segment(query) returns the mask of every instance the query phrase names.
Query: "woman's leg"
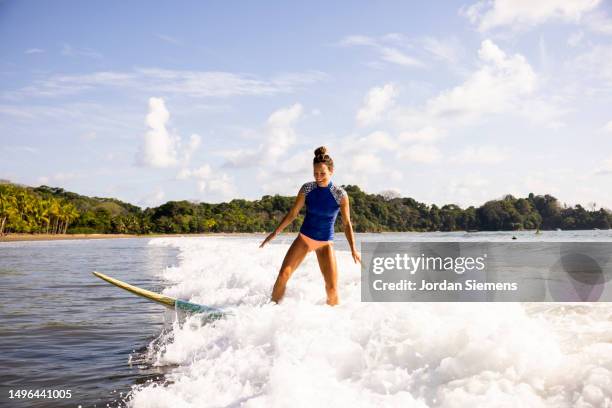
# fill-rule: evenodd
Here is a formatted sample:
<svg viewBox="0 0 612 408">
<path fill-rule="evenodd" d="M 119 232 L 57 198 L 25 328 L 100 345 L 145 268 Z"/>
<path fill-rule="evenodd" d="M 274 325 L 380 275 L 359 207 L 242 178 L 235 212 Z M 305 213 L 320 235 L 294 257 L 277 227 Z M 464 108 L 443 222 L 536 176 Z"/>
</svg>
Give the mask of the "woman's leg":
<svg viewBox="0 0 612 408">
<path fill-rule="evenodd" d="M 287 282 L 293 273 L 304 259 L 309 249 L 308 245 L 298 236 L 291 245 L 284 259 L 272 292 L 271 300 L 276 303 L 280 301 L 284 295 Z"/>
<path fill-rule="evenodd" d="M 319 265 L 325 281 L 325 286 L 327 297 L 327 304 L 332 306 L 338 304 L 337 285 L 337 267 L 335 253 L 333 245 L 329 244 L 322 247 L 316 250 L 316 253 Z"/>
</svg>

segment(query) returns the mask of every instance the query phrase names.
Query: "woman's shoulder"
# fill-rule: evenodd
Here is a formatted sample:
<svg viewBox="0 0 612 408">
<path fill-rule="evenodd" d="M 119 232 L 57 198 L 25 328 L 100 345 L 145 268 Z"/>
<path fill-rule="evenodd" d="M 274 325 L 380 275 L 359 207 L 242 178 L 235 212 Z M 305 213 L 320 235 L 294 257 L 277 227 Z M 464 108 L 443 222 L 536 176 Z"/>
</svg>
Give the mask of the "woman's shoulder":
<svg viewBox="0 0 612 408">
<path fill-rule="evenodd" d="M 341 201 L 347 195 L 346 191 L 340 186 L 333 184 L 330 190 L 335 199 L 338 204 L 339 206 Z"/>
<path fill-rule="evenodd" d="M 310 182 L 308 182 L 304 183 L 300 189 L 299 194 L 302 194 L 307 195 L 310 191 L 314 190 L 317 186 L 316 182 L 312 181 Z"/>
</svg>

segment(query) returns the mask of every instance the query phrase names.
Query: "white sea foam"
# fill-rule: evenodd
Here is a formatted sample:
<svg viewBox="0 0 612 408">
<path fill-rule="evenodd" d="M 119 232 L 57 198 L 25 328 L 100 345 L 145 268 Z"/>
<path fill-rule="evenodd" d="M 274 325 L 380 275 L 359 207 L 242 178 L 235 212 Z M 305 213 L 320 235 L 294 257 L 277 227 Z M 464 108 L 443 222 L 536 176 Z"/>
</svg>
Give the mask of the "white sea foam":
<svg viewBox="0 0 612 408">
<path fill-rule="evenodd" d="M 178 266 L 165 269 L 162 274 L 170 283 L 164 294 L 234 311 L 234 316 L 208 324 L 195 317 L 173 327 L 172 339 L 151 356 L 156 365 L 176 366 L 167 376 L 168 384 L 152 384 L 136 387 L 130 405 L 134 407 L 304 407 L 323 406 L 377 407 L 388 406 L 417 407 L 612 407 L 612 306 L 604 303 L 579 305 L 499 303 L 360 303 L 360 270 L 347 252 L 338 251 L 340 306 L 332 308 L 326 305 L 323 280 L 314 254 L 310 254 L 289 282 L 285 300 L 279 305 L 268 304 L 270 291 L 288 245 L 272 245 L 259 249 L 259 240 L 252 237 L 155 238 L 150 245 L 175 246 L 180 250 Z"/>
</svg>

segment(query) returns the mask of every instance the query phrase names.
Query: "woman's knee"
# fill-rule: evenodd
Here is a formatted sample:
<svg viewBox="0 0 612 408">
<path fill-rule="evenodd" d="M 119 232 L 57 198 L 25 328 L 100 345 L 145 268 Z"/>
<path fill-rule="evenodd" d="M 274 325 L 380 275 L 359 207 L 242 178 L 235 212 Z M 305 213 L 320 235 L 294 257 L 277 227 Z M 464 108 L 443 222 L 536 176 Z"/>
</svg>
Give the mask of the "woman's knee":
<svg viewBox="0 0 612 408">
<path fill-rule="evenodd" d="M 280 268 L 279 275 L 278 274 L 279 279 L 286 281 L 290 278 L 293 272 L 293 268 L 290 266 L 284 266 Z"/>
</svg>

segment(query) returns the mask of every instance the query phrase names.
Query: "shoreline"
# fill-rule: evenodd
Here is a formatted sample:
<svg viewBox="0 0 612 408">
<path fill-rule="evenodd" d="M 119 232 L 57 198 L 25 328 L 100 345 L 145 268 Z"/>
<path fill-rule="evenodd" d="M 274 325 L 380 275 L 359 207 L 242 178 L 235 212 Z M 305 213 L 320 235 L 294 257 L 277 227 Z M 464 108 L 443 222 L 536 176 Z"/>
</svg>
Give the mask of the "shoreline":
<svg viewBox="0 0 612 408">
<path fill-rule="evenodd" d="M 90 234 L 45 234 L 13 233 L 0 236 L 0 243 L 7 242 L 34 241 L 78 240 L 103 239 L 118 239 L 141 238 L 174 237 L 225 236 L 247 236 L 258 235 L 265 236 L 269 232 L 255 232 L 251 233 L 241 232 L 217 232 L 210 232 L 208 233 L 166 234 L 106 234 L 102 233 Z M 520 231 L 452 231 L 462 233 L 487 232 L 505 232 L 510 233 L 533 232 L 537 230 L 522 230 Z M 297 234 L 297 232 L 284 232 L 279 235 L 286 235 Z M 373 234 L 379 234 L 383 235 L 389 233 L 393 234 L 397 232 L 378 232 Z M 406 233 L 422 233 L 426 231 L 406 231 Z M 552 232 L 547 230 L 545 231 L 541 230 L 541 232 Z M 592 230 L 583 230 L 587 232 Z M 582 231 L 580 230 L 571 230 L 574 231 Z"/>
<path fill-rule="evenodd" d="M 219 235 L 252 235 L 258 233 L 209 233 L 187 234 L 145 234 L 141 235 L 133 234 L 38 234 L 17 233 L 0 236 L 0 243 L 5 242 L 36 241 L 74 240 L 107 239 L 147 238 L 166 237 L 189 237 Z"/>
<path fill-rule="evenodd" d="M 146 237 L 143 235 L 121 234 L 38 234 L 17 233 L 0 236 L 0 242 L 36 241 L 68 240 L 93 239 L 118 238 L 129 238 Z"/>
</svg>

